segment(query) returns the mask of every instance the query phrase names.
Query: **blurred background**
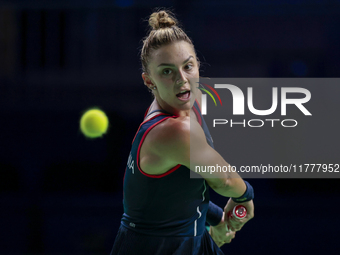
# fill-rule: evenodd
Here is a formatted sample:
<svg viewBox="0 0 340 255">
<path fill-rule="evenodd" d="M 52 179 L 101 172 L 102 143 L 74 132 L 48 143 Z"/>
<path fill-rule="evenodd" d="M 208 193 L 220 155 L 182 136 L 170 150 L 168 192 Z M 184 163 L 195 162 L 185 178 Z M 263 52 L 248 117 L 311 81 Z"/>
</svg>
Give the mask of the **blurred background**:
<svg viewBox="0 0 340 255">
<path fill-rule="evenodd" d="M 159 0 L 156 5 L 152 0 L 73 0 L 63 1 L 17 0 L 13 1 L 0 1 L 0 213 L 0 254 L 109 254 L 120 223 L 122 212 L 122 188 L 124 171 L 132 140 L 152 97 L 142 82 L 139 55 L 142 40 L 148 28 L 145 21 L 156 7 L 171 7 L 193 41 L 202 64 L 201 75 L 211 77 L 338 77 L 340 73 L 340 0 L 305 0 L 211 1 L 195 1 Z M 336 214 L 339 210 L 339 179 L 250 179 L 255 191 L 255 217 L 237 235 L 231 244 L 223 246 L 223 251 L 228 254 L 339 254 L 338 246 L 340 221 Z M 79 120 L 82 113 L 92 107 L 99 107 L 106 112 L 110 120 L 109 133 L 102 139 L 88 140 L 79 132 Z M 212 200 L 221 206 L 227 201 L 211 192 Z"/>
</svg>

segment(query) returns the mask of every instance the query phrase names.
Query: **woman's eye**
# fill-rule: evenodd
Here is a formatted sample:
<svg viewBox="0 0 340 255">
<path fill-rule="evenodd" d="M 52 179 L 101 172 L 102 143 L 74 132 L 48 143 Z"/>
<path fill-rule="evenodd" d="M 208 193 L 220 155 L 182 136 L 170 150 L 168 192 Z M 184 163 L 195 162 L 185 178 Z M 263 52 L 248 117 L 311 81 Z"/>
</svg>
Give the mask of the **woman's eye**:
<svg viewBox="0 0 340 255">
<path fill-rule="evenodd" d="M 189 70 L 190 70 L 194 67 L 193 66 L 192 64 L 188 64 L 187 66 L 186 64 L 186 69 Z"/>
<path fill-rule="evenodd" d="M 164 69 L 163 72 L 163 74 L 168 75 L 172 73 L 172 70 L 170 69 Z"/>
</svg>

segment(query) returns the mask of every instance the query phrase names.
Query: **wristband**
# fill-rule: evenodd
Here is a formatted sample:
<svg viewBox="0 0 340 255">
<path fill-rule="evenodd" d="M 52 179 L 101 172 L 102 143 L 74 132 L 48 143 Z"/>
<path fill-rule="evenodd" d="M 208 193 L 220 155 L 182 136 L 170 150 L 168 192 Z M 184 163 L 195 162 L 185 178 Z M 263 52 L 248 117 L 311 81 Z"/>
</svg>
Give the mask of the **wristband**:
<svg viewBox="0 0 340 255">
<path fill-rule="evenodd" d="M 206 221 L 210 224 L 208 225 L 214 226 L 218 225 L 221 221 L 223 214 L 223 209 L 218 206 L 210 201 L 209 200 L 209 205 L 206 217 Z"/>
<path fill-rule="evenodd" d="M 233 201 L 237 203 L 241 203 L 249 201 L 253 199 L 254 197 L 254 191 L 252 186 L 246 181 L 244 181 L 246 185 L 246 190 L 244 194 L 240 197 L 236 198 L 232 198 Z"/>
</svg>

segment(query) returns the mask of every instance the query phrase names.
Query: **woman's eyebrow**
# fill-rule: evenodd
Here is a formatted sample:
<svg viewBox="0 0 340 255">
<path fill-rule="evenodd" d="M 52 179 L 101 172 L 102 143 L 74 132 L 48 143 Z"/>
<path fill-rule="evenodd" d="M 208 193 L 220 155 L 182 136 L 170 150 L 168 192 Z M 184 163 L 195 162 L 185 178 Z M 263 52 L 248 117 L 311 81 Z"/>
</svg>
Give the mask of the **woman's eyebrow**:
<svg viewBox="0 0 340 255">
<path fill-rule="evenodd" d="M 173 64 L 163 63 L 159 65 L 156 67 L 165 66 L 176 66 Z M 184 64 L 190 60 L 190 59 L 194 57 L 191 55 L 182 63 Z"/>
</svg>

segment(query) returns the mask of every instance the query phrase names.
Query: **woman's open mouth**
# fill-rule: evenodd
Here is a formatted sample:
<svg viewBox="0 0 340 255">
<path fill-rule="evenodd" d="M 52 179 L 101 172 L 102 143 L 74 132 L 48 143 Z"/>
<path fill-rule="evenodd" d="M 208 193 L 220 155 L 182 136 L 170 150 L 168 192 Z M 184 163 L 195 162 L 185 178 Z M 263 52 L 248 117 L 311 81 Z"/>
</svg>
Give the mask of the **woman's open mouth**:
<svg viewBox="0 0 340 255">
<path fill-rule="evenodd" d="M 176 94 L 177 98 L 182 101 L 185 101 L 190 100 L 190 96 L 191 94 L 190 90 L 186 90 L 184 91 L 179 92 L 181 93 Z"/>
</svg>

